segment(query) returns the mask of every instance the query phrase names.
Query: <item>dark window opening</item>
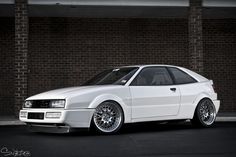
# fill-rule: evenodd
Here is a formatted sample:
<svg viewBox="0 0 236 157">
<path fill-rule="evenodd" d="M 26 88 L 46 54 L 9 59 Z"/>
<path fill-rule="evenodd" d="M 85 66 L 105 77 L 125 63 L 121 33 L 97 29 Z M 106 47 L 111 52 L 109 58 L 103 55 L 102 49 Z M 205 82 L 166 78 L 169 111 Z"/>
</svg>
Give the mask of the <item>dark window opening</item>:
<svg viewBox="0 0 236 157">
<path fill-rule="evenodd" d="M 193 83 L 197 82 L 194 78 L 189 75 L 181 70 L 177 68 L 170 67 L 168 68 L 173 75 L 174 79 L 176 84 L 184 84 Z"/>
<path fill-rule="evenodd" d="M 131 84 L 131 85 L 136 86 L 153 86 L 168 85 L 172 85 L 173 83 L 173 81 L 170 76 L 166 68 L 164 67 L 150 67 L 142 69 L 142 70 L 137 76 Z"/>
<path fill-rule="evenodd" d="M 100 73 L 85 83 L 84 82 L 83 86 L 92 85 L 112 85 L 110 84 L 117 85 L 125 85 L 129 80 L 135 73 L 138 69 L 138 67 L 124 67 L 126 68 L 122 68 L 112 69 L 106 70 Z"/>
</svg>

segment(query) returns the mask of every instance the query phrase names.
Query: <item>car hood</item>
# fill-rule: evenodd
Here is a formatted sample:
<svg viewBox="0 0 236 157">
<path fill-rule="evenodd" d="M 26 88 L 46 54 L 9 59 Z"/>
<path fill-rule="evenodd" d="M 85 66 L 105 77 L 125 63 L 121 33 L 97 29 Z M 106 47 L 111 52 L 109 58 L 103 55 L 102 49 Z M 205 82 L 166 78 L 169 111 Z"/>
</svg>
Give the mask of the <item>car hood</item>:
<svg viewBox="0 0 236 157">
<path fill-rule="evenodd" d="M 71 87 L 58 89 L 45 92 L 32 96 L 26 99 L 27 100 L 40 100 L 57 99 L 66 99 L 66 98 L 74 95 L 75 94 L 85 93 L 86 92 L 100 90 L 108 88 L 120 86 L 118 85 L 102 85 L 100 86 L 85 86 Z"/>
</svg>

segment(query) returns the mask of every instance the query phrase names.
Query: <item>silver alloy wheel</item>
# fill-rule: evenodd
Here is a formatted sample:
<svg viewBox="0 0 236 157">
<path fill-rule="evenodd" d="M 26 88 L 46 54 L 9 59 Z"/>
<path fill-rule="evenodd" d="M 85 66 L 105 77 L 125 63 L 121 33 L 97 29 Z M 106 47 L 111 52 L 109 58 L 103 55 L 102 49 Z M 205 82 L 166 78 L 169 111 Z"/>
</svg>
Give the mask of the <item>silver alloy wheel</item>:
<svg viewBox="0 0 236 157">
<path fill-rule="evenodd" d="M 199 118 L 201 118 L 201 120 L 204 124 L 209 126 L 210 125 L 215 121 L 216 115 L 216 111 L 213 103 L 209 100 L 205 100 L 200 104 L 199 109 Z"/>
<path fill-rule="evenodd" d="M 115 131 L 121 126 L 123 115 L 122 109 L 116 104 L 112 102 L 105 102 L 101 104 L 95 109 L 95 112 L 93 118 L 94 123 L 99 130 L 105 133 L 111 133 Z"/>
</svg>

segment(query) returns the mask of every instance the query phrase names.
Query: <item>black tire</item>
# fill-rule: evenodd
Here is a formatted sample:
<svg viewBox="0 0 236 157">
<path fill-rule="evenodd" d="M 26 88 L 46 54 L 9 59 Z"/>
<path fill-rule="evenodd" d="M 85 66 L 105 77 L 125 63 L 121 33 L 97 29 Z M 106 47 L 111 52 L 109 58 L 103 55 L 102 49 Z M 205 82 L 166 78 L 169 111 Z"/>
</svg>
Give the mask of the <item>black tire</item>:
<svg viewBox="0 0 236 157">
<path fill-rule="evenodd" d="M 124 122 L 124 114 L 122 109 L 118 103 L 111 101 L 105 101 L 96 107 L 95 111 L 92 118 L 92 128 L 97 131 L 96 132 L 104 134 L 113 134 L 118 132 L 122 126 Z"/>
<path fill-rule="evenodd" d="M 194 126 L 201 127 L 209 127 L 213 125 L 216 117 L 216 111 L 215 107 L 213 103 L 210 99 L 202 99 L 198 104 L 195 110 L 194 116 L 192 120 L 191 118 L 191 122 Z"/>
</svg>

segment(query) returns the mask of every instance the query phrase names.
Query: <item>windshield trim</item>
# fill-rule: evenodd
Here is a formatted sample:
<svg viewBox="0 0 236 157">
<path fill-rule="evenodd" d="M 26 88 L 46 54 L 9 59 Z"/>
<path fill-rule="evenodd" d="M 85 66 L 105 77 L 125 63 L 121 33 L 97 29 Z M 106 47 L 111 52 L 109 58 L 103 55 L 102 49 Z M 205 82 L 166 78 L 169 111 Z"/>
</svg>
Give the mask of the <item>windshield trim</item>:
<svg viewBox="0 0 236 157">
<path fill-rule="evenodd" d="M 125 86 L 130 86 L 131 82 L 133 81 L 143 68 L 144 67 L 137 67 L 138 69 L 137 70 L 129 80 L 129 81 L 126 82 Z"/>
</svg>

